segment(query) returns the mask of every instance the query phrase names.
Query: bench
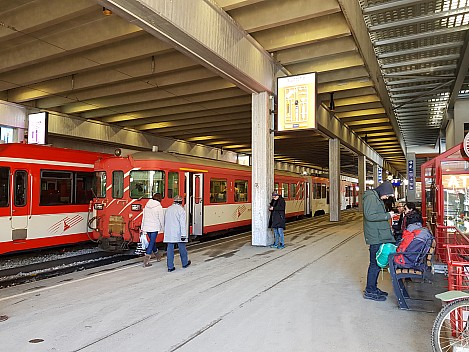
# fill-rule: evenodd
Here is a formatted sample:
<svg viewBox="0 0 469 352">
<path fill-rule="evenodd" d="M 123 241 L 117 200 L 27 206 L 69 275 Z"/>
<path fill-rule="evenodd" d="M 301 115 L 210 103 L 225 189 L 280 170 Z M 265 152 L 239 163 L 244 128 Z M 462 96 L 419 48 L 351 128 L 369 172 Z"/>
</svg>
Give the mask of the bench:
<svg viewBox="0 0 469 352">
<path fill-rule="evenodd" d="M 404 269 L 396 267 L 393 258 L 401 253 L 394 253 L 388 256 L 389 270 L 391 275 L 391 279 L 394 292 L 398 301 L 399 309 L 410 310 L 406 300 L 411 298 L 410 297 L 405 286 L 406 279 L 419 280 L 425 281 L 425 280 L 432 272 L 432 265 L 436 246 L 436 242 L 434 239 L 430 248 L 427 254 L 423 256 L 422 261 L 425 261 L 425 270 L 423 271 L 412 269 Z"/>
</svg>

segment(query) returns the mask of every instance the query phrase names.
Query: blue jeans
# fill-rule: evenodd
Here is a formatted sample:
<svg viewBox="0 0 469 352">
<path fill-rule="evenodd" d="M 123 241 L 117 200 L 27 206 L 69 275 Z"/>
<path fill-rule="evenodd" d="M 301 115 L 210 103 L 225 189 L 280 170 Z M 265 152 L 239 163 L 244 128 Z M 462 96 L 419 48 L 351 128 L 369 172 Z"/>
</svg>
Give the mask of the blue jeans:
<svg viewBox="0 0 469 352">
<path fill-rule="evenodd" d="M 379 249 L 380 245 L 381 244 L 373 244 L 369 246 L 370 258 L 370 262 L 368 270 L 367 279 L 366 291 L 371 293 L 375 293 L 377 290 L 377 282 L 381 268 L 377 265 L 376 258 L 376 254 Z"/>
<path fill-rule="evenodd" d="M 168 243 L 167 246 L 167 263 L 168 269 L 173 269 L 174 267 L 174 247 L 176 243 Z M 186 243 L 184 242 L 178 242 L 179 253 L 180 255 L 182 266 L 186 266 L 188 263 L 188 253 L 186 247 Z"/>
<path fill-rule="evenodd" d="M 149 255 L 150 255 L 157 252 L 156 241 L 156 239 L 158 232 L 147 232 L 147 233 L 150 238 L 149 244 L 146 250 L 146 254 Z"/>
<path fill-rule="evenodd" d="M 275 237 L 275 240 L 274 245 L 276 246 L 280 245 L 284 245 L 284 232 L 283 228 L 279 227 L 280 228 L 273 228 L 274 233 Z"/>
</svg>

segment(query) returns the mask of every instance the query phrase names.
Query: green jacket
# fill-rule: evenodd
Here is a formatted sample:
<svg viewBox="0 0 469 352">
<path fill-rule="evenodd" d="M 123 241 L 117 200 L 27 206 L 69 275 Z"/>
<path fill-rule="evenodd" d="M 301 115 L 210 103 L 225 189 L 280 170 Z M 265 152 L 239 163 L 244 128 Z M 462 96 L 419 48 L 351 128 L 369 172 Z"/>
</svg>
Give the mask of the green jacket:
<svg viewBox="0 0 469 352">
<path fill-rule="evenodd" d="M 386 212 L 384 204 L 375 190 L 368 190 L 364 193 L 363 200 L 363 210 L 364 232 L 365 240 L 367 244 L 379 244 L 391 242 L 395 242 L 389 220 L 391 217 L 390 213 Z"/>
</svg>

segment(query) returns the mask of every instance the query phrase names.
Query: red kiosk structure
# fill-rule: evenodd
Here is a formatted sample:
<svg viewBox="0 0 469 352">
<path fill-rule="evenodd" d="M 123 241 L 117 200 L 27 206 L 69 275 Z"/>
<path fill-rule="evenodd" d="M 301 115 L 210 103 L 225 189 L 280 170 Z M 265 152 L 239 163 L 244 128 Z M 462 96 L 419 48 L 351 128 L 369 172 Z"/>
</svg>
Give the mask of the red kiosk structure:
<svg viewBox="0 0 469 352">
<path fill-rule="evenodd" d="M 469 157 L 464 148 L 465 142 L 463 142 L 425 163 L 421 167 L 422 195 L 422 215 L 434 233 L 437 245 L 436 249 L 437 259 L 448 266 L 448 281 L 450 290 L 469 290 L 469 278 L 465 268 L 469 267 Z"/>
</svg>

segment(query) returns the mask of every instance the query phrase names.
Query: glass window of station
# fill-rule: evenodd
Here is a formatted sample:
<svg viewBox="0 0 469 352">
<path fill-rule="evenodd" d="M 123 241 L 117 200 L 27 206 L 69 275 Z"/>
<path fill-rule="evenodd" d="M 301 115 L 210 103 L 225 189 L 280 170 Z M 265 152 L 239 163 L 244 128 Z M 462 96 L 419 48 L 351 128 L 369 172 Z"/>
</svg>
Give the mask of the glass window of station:
<svg viewBox="0 0 469 352">
<path fill-rule="evenodd" d="M 460 232 L 469 232 L 469 163 L 462 161 L 456 162 L 442 162 L 442 178 L 444 210 L 444 224 L 447 226 L 455 226 Z M 432 203 L 435 196 L 435 188 L 434 184 L 430 184 L 427 193 L 427 204 Z"/>
</svg>

